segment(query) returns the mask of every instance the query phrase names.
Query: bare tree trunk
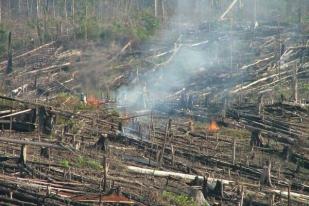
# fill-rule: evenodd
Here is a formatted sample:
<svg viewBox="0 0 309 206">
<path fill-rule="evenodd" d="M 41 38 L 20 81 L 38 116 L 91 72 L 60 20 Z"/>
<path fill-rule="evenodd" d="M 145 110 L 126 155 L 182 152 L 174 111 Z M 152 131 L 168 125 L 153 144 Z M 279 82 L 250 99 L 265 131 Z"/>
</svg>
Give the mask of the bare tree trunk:
<svg viewBox="0 0 309 206">
<path fill-rule="evenodd" d="M 85 16 L 86 22 L 84 30 L 85 28 L 85 40 L 89 39 L 88 38 L 88 31 L 87 27 L 88 13 L 88 7 L 87 2 L 85 2 L 86 6 L 85 4 Z"/>
<path fill-rule="evenodd" d="M 274 206 L 274 201 L 275 203 L 274 198 L 275 197 L 274 194 L 270 194 L 269 197 L 269 206 Z"/>
<path fill-rule="evenodd" d="M 7 8 L 8 6 L 7 11 L 7 18 L 10 19 L 11 15 L 11 1 L 8 1 L 8 5 Z"/>
<path fill-rule="evenodd" d="M 261 184 L 265 184 L 271 187 L 272 187 L 271 176 L 271 161 L 269 161 L 271 160 L 267 161 L 267 167 L 266 164 L 263 168 L 263 173 L 261 175 L 260 182 Z"/>
<path fill-rule="evenodd" d="M 161 1 L 162 13 L 162 21 L 165 22 L 166 17 L 165 4 L 165 0 L 163 0 Z"/>
<path fill-rule="evenodd" d="M 29 16 L 29 0 L 26 0 L 26 4 L 27 12 L 26 13 L 28 18 Z"/>
<path fill-rule="evenodd" d="M 292 205 L 291 204 L 291 186 L 289 183 L 288 190 L 288 206 Z"/>
<path fill-rule="evenodd" d="M 67 13 L 67 0 L 64 0 L 64 12 L 65 20 L 67 21 L 68 14 Z"/>
<path fill-rule="evenodd" d="M 298 101 L 298 81 L 297 77 L 298 69 L 296 64 L 295 67 L 293 78 L 293 100 L 296 104 Z"/>
<path fill-rule="evenodd" d="M 232 162 L 233 160 L 233 165 L 235 165 L 235 161 L 236 157 L 235 159 L 236 155 L 236 140 L 234 137 L 233 142 L 233 158 Z"/>
<path fill-rule="evenodd" d="M 298 19 L 299 29 L 300 27 L 300 26 L 302 22 L 302 7 L 303 3 L 302 0 L 298 0 Z"/>
<path fill-rule="evenodd" d="M 27 145 L 23 144 L 21 147 L 20 157 L 19 162 L 23 164 L 26 164 L 27 158 Z"/>
<path fill-rule="evenodd" d="M 53 0 L 53 17 L 55 18 L 56 17 L 55 4 L 55 0 Z"/>
<path fill-rule="evenodd" d="M 74 25 L 75 19 L 75 0 L 72 0 L 72 19 Z"/>
<path fill-rule="evenodd" d="M 164 153 L 167 141 L 168 135 L 168 125 L 166 125 L 165 133 L 164 142 L 162 147 L 162 151 L 160 157 L 159 163 L 159 167 L 161 167 L 163 162 L 164 157 Z"/>
<path fill-rule="evenodd" d="M 243 206 L 243 201 L 244 203 L 243 199 L 244 201 L 244 189 L 242 185 L 241 190 L 241 197 L 240 204 L 238 205 Z"/>
<path fill-rule="evenodd" d="M 0 23 L 2 23 L 2 0 L 0 2 Z"/>
<path fill-rule="evenodd" d="M 33 3 L 34 5 L 33 0 L 30 2 L 29 8 L 30 10 L 30 16 L 33 16 Z"/>
<path fill-rule="evenodd" d="M 263 139 L 261 135 L 261 131 L 259 130 L 254 130 L 253 132 L 252 130 L 250 144 L 253 148 L 255 146 L 259 147 L 263 147 L 264 143 L 263 144 Z"/>
<path fill-rule="evenodd" d="M 13 69 L 12 50 L 12 43 L 11 45 L 12 38 L 12 34 L 13 33 L 9 32 L 8 41 L 8 60 L 6 74 L 8 74 L 12 73 Z"/>
<path fill-rule="evenodd" d="M 264 95 L 262 94 L 258 99 L 259 102 L 258 107 L 258 115 L 263 117 L 261 118 L 264 119 L 264 112 L 263 114 L 264 109 L 263 108 L 264 104 L 263 99 L 264 101 Z"/>
<path fill-rule="evenodd" d="M 104 180 L 103 185 L 103 191 L 106 192 L 107 190 L 107 181 L 108 171 L 109 165 L 107 157 L 104 155 L 103 160 L 103 165 L 104 169 L 103 167 L 104 171 L 103 176 L 103 182 Z"/>
<path fill-rule="evenodd" d="M 36 3 L 36 7 L 37 17 L 39 20 L 40 16 L 40 0 L 37 0 Z"/>
<path fill-rule="evenodd" d="M 254 17 L 254 24 L 256 24 L 257 20 L 257 0 L 254 0 L 254 13 L 253 11 Z"/>
<path fill-rule="evenodd" d="M 171 143 L 171 148 L 172 162 L 172 167 L 174 167 L 175 163 L 174 165 L 175 158 L 174 157 L 175 151 L 173 146 Z"/>
<path fill-rule="evenodd" d="M 20 14 L 21 10 L 21 0 L 18 0 L 18 14 Z"/>
<path fill-rule="evenodd" d="M 159 16 L 158 15 L 158 0 L 155 0 L 155 4 L 154 2 L 155 6 L 154 4 L 155 8 L 155 17 Z"/>
</svg>

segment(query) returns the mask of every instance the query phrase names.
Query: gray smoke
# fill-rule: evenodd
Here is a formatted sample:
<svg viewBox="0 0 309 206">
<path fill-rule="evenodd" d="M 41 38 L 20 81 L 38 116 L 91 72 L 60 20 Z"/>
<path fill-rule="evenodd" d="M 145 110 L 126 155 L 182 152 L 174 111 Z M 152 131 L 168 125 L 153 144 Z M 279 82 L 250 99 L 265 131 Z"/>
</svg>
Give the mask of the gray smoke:
<svg viewBox="0 0 309 206">
<path fill-rule="evenodd" d="M 227 73 L 232 73 L 240 67 L 239 62 L 246 63 L 251 61 L 255 51 L 250 49 L 250 42 L 242 42 L 237 31 L 237 25 L 233 21 L 217 22 L 221 14 L 228 6 L 231 1 L 223 6 L 221 5 L 211 5 L 211 1 L 203 0 L 197 1 L 179 0 L 173 18 L 170 19 L 167 28 L 160 31 L 160 39 L 154 42 L 153 49 L 159 48 L 156 46 L 170 44 L 170 49 L 157 56 L 150 58 L 152 62 L 159 62 L 157 66 L 142 74 L 137 68 L 136 77 L 129 86 L 121 87 L 118 91 L 118 103 L 130 106 L 145 107 L 149 108 L 160 102 L 165 98 L 176 93 L 187 90 L 190 85 L 196 84 L 195 79 L 198 79 L 200 86 L 200 90 L 207 90 L 207 85 L 212 86 L 222 86 L 224 93 L 233 83 L 233 79 L 228 82 L 216 82 L 215 74 L 225 75 Z M 252 29 L 255 24 L 255 20 L 252 8 L 252 2 L 245 5 L 241 2 L 234 7 L 234 17 L 237 13 L 235 11 L 242 9 L 243 13 L 249 13 L 248 19 L 243 19 L 239 30 L 246 31 L 245 35 L 252 35 Z M 246 48 L 246 55 L 241 52 Z M 242 77 L 235 76 L 235 81 Z"/>
</svg>

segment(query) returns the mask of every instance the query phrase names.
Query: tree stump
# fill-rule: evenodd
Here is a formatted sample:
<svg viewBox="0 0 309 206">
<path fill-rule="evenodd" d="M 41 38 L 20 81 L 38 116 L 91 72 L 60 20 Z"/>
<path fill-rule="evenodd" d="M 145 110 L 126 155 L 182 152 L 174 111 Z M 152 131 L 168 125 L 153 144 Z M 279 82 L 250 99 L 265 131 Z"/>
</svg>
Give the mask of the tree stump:
<svg viewBox="0 0 309 206">
<path fill-rule="evenodd" d="M 49 158 L 49 148 L 47 147 L 42 147 L 40 151 L 40 154 L 42 157 Z"/>
<path fill-rule="evenodd" d="M 27 158 L 27 145 L 24 145 L 24 143 L 21 147 L 20 158 L 19 159 L 19 163 L 24 164 L 26 164 Z"/>
<path fill-rule="evenodd" d="M 262 147 L 264 146 L 263 141 L 263 139 L 261 135 L 261 131 L 259 130 L 254 130 L 253 132 L 252 130 L 250 144 L 252 146 Z"/>
<path fill-rule="evenodd" d="M 99 140 L 96 142 L 95 147 L 106 152 L 108 148 L 108 140 L 107 135 L 101 134 Z"/>
<path fill-rule="evenodd" d="M 261 175 L 260 180 L 261 185 L 267 185 L 271 187 L 272 187 L 271 176 L 271 161 L 267 161 L 266 163 L 268 164 L 263 167 L 263 171 Z"/>
<path fill-rule="evenodd" d="M 202 190 L 204 197 L 207 197 L 209 192 L 207 182 L 208 181 L 206 177 L 204 177 L 202 188 Z"/>
<path fill-rule="evenodd" d="M 282 151 L 282 155 L 285 161 L 288 161 L 289 160 L 292 153 L 292 149 L 289 147 L 291 146 L 285 145 Z"/>
<path fill-rule="evenodd" d="M 213 192 L 216 196 L 218 196 L 222 198 L 224 197 L 224 186 L 221 181 L 217 180 L 216 185 Z"/>
<path fill-rule="evenodd" d="M 208 205 L 208 203 L 205 199 L 203 194 L 202 191 L 199 190 L 194 188 L 191 188 L 190 195 L 196 203 L 197 206 L 201 206 Z"/>
</svg>

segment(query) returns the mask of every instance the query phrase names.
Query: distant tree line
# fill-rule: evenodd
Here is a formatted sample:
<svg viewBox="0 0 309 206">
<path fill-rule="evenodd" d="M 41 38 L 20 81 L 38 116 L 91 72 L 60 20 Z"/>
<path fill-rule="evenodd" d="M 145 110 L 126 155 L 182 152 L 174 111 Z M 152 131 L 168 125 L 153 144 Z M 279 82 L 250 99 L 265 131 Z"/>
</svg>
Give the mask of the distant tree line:
<svg viewBox="0 0 309 206">
<path fill-rule="evenodd" d="M 30 44 L 39 44 L 65 36 L 71 38 L 89 40 L 100 40 L 104 42 L 126 38 L 131 38 L 137 41 L 142 41 L 148 39 L 156 30 L 160 24 L 163 25 L 174 16 L 178 17 L 171 20 L 180 20 L 185 19 L 196 22 L 215 21 L 224 11 L 232 1 L 230 0 L 0 0 L 0 50 L 3 51 L 7 46 L 8 31 L 12 31 L 12 47 L 15 48 L 23 47 Z M 277 21 L 284 23 L 309 22 L 309 0 L 239 0 L 236 5 L 228 16 L 228 18 L 238 21 Z"/>
</svg>

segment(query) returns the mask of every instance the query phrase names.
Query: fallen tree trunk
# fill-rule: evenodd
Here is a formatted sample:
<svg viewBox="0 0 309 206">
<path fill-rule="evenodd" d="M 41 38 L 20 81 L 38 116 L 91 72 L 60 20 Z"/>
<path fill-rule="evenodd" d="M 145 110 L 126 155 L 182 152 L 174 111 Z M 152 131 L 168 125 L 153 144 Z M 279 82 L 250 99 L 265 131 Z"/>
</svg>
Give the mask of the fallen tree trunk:
<svg viewBox="0 0 309 206">
<path fill-rule="evenodd" d="M 164 171 L 152 169 L 148 169 L 132 166 L 127 166 L 127 169 L 131 172 L 140 174 L 144 174 L 156 176 L 161 177 L 174 177 L 183 179 L 188 180 L 195 180 L 196 178 L 200 180 L 204 180 L 204 177 L 202 176 L 193 175 L 180 173 Z M 233 183 L 233 181 L 217 179 L 215 178 L 207 178 L 208 181 L 213 182 L 219 181 L 223 183 L 224 184 L 228 184 Z"/>
<path fill-rule="evenodd" d="M 6 138 L 0 137 L 0 141 L 4 142 L 20 144 L 29 145 L 40 146 L 52 148 L 65 150 L 65 147 L 63 147 L 59 145 L 49 143 L 39 142 L 23 140 L 19 140 Z"/>
<path fill-rule="evenodd" d="M 26 74 L 31 74 L 31 75 L 39 73 L 41 74 L 41 73 L 49 71 L 55 69 L 60 69 L 64 67 L 70 66 L 72 64 L 69 62 L 66 63 L 58 65 L 54 65 L 40 69 L 29 71 L 23 72 L 18 76 L 22 76 Z"/>
<path fill-rule="evenodd" d="M 143 174 L 155 176 L 160 177 L 174 177 L 183 179 L 188 180 L 196 180 L 194 179 L 204 180 L 204 176 L 199 176 L 180 173 L 172 172 L 165 171 L 152 169 L 148 169 L 132 166 L 127 166 L 127 168 L 130 172 L 139 174 Z M 278 190 L 276 189 L 268 188 L 264 190 L 266 191 L 265 192 L 273 193 L 285 198 L 291 197 L 294 201 L 302 203 L 309 203 L 309 196 L 293 192 L 290 192 L 290 195 L 288 195 L 287 191 Z M 235 184 L 236 182 L 234 181 L 229 180 L 212 178 L 208 178 L 208 180 L 213 181 L 218 181 L 222 183 L 223 184 Z M 237 182 L 238 185 L 246 185 L 246 183 Z M 251 187 L 259 187 L 261 186 L 257 185 L 250 184 Z"/>
<path fill-rule="evenodd" d="M 52 42 L 42 45 L 34 49 L 24 53 L 15 57 L 14 56 L 14 60 L 16 60 L 25 56 L 33 53 L 43 48 L 53 45 L 55 42 L 56 41 L 52 41 Z M 2 66 L 6 63 L 8 62 L 6 61 L 4 61 L 0 63 L 1 67 Z"/>
<path fill-rule="evenodd" d="M 32 109 L 27 109 L 25 110 L 13 113 L 6 115 L 0 117 L 0 119 L 5 119 L 3 118 L 11 117 L 22 114 L 32 111 Z"/>
</svg>

